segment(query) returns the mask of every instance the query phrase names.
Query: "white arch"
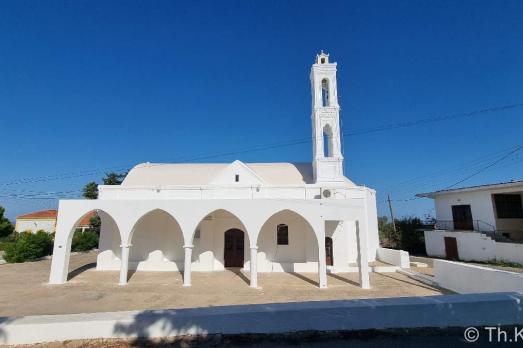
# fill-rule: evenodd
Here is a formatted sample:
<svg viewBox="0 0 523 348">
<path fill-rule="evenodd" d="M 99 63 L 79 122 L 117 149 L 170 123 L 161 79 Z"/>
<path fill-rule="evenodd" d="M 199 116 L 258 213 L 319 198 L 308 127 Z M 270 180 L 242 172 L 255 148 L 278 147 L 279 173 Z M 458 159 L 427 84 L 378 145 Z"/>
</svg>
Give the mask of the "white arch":
<svg viewBox="0 0 523 348">
<path fill-rule="evenodd" d="M 99 215 L 101 214 L 112 221 L 118 230 L 118 235 L 122 241 L 122 231 L 118 222 L 108 210 L 90 207 L 89 207 L 79 210 L 74 216 L 81 214 L 79 218 L 71 218 L 69 214 L 72 212 L 60 208 L 57 223 L 57 230 L 53 250 L 53 255 L 49 282 L 52 284 L 66 283 L 69 272 L 69 265 L 72 240 L 76 226 L 85 216 L 95 210 Z"/>
<path fill-rule="evenodd" d="M 319 249 L 318 237 L 314 228 L 302 215 L 290 209 L 283 209 L 271 215 L 261 227 L 257 237 L 258 256 L 260 257 L 258 264 L 260 271 L 265 272 L 281 271 L 288 272 L 305 272 L 316 271 L 315 265 L 319 260 L 318 247 Z M 277 226 L 282 223 L 288 225 L 288 239 L 289 245 L 279 245 L 277 237 Z"/>
<path fill-rule="evenodd" d="M 154 212 L 161 212 L 168 215 L 176 224 L 176 225 L 182 232 L 182 239 L 183 237 L 183 231 L 180 224 L 175 216 L 166 210 L 161 208 L 153 208 L 155 209 L 151 209 L 146 212 L 141 214 L 141 216 L 136 219 L 131 226 L 132 226 L 128 235 L 126 239 L 126 244 L 131 244 L 134 233 L 137 226 L 143 219 Z"/>
<path fill-rule="evenodd" d="M 240 215 L 226 208 L 218 208 L 207 212 L 206 214 L 200 215 L 199 219 L 197 219 L 197 222 L 193 229 L 190 231 L 188 242 L 190 242 L 186 245 L 193 245 L 195 232 L 198 227 L 205 219 L 206 218 L 214 213 L 219 212 L 225 212 L 231 215 L 236 219 L 239 221 L 243 231 L 247 236 L 248 237 L 248 241 L 250 242 L 252 238 L 251 232 L 247 228 L 247 226 L 243 221 L 238 215 Z"/>
<path fill-rule="evenodd" d="M 285 212 L 289 212 L 297 216 L 305 221 L 310 229 L 312 230 L 317 244 L 318 242 L 318 234 L 317 236 L 318 231 L 316 231 L 315 224 L 311 221 L 305 216 L 299 212 L 293 209 L 289 208 L 284 208 L 272 213 L 268 216 L 264 218 L 264 221 L 260 227 L 255 233 L 256 233 L 255 237 L 256 245 L 258 244 L 259 235 L 260 235 L 263 228 L 269 221 L 270 219 L 279 214 Z"/>
<path fill-rule="evenodd" d="M 143 214 L 134 223 L 130 231 L 127 241 L 127 245 L 129 248 L 129 254 L 130 266 L 134 269 L 140 270 L 163 271 L 175 271 L 181 268 L 180 264 L 183 260 L 183 246 L 184 242 L 183 233 L 180 225 L 176 218 L 170 213 L 164 209 L 156 208 Z M 140 232 L 138 236 L 136 234 L 137 230 Z"/>
</svg>

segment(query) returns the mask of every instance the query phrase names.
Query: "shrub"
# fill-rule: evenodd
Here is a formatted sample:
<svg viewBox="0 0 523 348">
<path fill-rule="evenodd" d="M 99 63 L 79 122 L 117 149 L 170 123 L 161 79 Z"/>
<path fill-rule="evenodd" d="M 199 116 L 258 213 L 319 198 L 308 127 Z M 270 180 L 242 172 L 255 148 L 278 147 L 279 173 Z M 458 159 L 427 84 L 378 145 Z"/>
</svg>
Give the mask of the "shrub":
<svg viewBox="0 0 523 348">
<path fill-rule="evenodd" d="M 12 263 L 16 263 L 28 261 L 33 261 L 45 256 L 52 254 L 53 244 L 52 236 L 44 231 L 39 231 L 35 234 L 25 232 L 18 235 L 16 241 L 8 243 L 5 247 L 4 259 L 8 262 Z"/>
<path fill-rule="evenodd" d="M 71 248 L 72 251 L 86 251 L 91 250 L 98 247 L 99 238 L 96 232 L 90 231 L 86 231 L 84 232 L 80 231 L 76 231 L 73 236 Z"/>
<path fill-rule="evenodd" d="M 8 245 L 14 243 L 18 238 L 19 234 L 15 232 L 12 233 L 4 237 L 0 237 L 0 251 L 4 251 L 7 246 Z"/>
</svg>

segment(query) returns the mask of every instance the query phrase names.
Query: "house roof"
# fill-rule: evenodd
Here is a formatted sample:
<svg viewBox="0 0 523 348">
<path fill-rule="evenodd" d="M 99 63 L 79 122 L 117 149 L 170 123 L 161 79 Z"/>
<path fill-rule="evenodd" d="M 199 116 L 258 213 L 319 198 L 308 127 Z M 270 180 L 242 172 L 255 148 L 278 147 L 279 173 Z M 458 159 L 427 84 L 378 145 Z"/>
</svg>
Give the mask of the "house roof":
<svg viewBox="0 0 523 348">
<path fill-rule="evenodd" d="M 36 219 L 56 219 L 58 211 L 56 210 L 43 210 L 17 216 L 17 219 L 27 220 Z M 96 212 L 92 211 L 82 217 L 82 219 L 78 222 L 77 226 L 88 226 L 92 217 L 96 216 Z"/>
<path fill-rule="evenodd" d="M 459 192 L 465 192 L 485 190 L 503 189 L 521 186 L 523 187 L 523 180 L 511 180 L 513 181 L 490 184 L 480 185 L 450 189 L 436 191 L 432 192 L 422 193 L 416 194 L 416 198 L 417 197 L 435 198 L 436 195 L 441 195 Z"/>
<path fill-rule="evenodd" d="M 313 183 L 313 175 L 311 163 L 245 163 L 238 161 L 231 163 L 193 163 L 189 164 L 175 163 L 171 164 L 161 163 L 143 163 L 138 165 L 131 169 L 122 183 L 122 186 L 158 186 L 181 185 L 211 185 L 216 178 L 227 168 L 234 165 L 243 165 L 265 184 L 272 185 L 300 185 Z"/>
<path fill-rule="evenodd" d="M 82 219 L 78 222 L 77 226 L 87 226 L 90 224 L 90 220 L 91 218 L 96 216 L 97 215 L 95 211 L 92 211 L 82 217 Z"/>
<path fill-rule="evenodd" d="M 56 219 L 58 211 L 56 210 L 44 210 L 40 211 L 32 212 L 30 213 L 17 216 L 17 219 Z"/>
</svg>

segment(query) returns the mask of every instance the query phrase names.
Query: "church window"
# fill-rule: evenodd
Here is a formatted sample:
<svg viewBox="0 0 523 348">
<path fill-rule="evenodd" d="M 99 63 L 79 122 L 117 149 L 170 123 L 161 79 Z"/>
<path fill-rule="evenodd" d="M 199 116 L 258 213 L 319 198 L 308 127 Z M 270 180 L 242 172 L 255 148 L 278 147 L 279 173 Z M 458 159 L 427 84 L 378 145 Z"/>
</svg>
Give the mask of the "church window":
<svg viewBox="0 0 523 348">
<path fill-rule="evenodd" d="M 280 245 L 287 245 L 289 244 L 288 237 L 288 226 L 285 224 L 279 224 L 277 227 L 277 244 Z"/>
<path fill-rule="evenodd" d="M 239 182 L 239 174 L 236 174 L 235 177 L 235 182 Z"/>
<path fill-rule="evenodd" d="M 325 106 L 330 106 L 330 102 L 329 97 L 330 99 L 329 90 L 329 82 L 327 79 L 323 79 L 321 84 L 322 102 L 322 106 L 327 107 Z"/>
</svg>

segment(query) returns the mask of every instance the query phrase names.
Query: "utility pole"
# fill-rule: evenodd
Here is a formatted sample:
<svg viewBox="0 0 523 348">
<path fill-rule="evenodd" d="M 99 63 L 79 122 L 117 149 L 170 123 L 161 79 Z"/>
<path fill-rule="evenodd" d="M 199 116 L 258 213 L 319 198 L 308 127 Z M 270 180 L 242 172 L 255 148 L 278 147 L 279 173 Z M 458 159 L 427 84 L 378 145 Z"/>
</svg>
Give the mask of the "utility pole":
<svg viewBox="0 0 523 348">
<path fill-rule="evenodd" d="M 389 194 L 387 195 L 388 199 L 387 200 L 388 202 L 390 213 L 391 218 L 392 222 L 393 231 L 396 232 L 396 229 L 394 217 L 392 207 L 390 196 Z"/>
</svg>

